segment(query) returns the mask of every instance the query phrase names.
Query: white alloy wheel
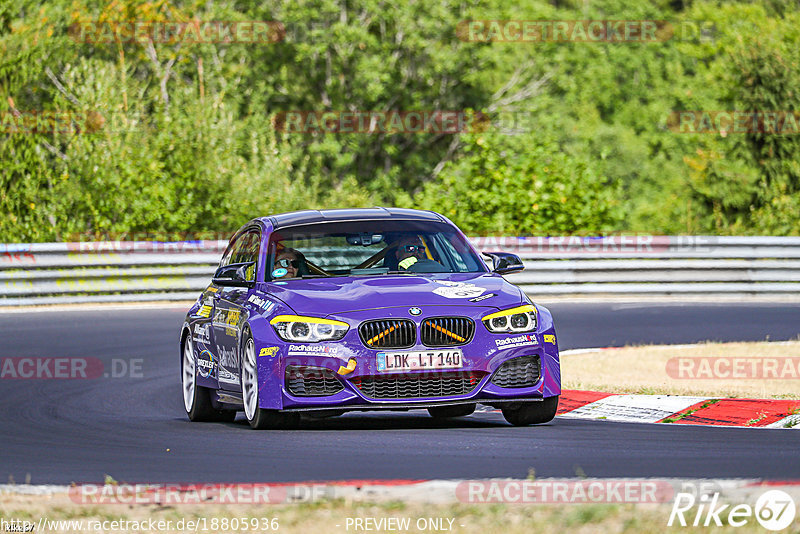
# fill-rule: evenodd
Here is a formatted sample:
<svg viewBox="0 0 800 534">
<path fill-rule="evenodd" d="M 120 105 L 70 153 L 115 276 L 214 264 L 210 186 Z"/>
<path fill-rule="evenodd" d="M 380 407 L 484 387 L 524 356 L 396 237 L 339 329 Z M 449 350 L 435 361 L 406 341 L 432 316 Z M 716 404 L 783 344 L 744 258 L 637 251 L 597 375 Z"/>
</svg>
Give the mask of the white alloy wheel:
<svg viewBox="0 0 800 534">
<path fill-rule="evenodd" d="M 184 405 L 187 413 L 191 412 L 194 406 L 195 391 L 196 385 L 196 378 L 195 363 L 192 345 L 191 338 L 187 337 L 184 347 L 182 379 Z"/>
<path fill-rule="evenodd" d="M 242 392 L 245 414 L 248 420 L 252 421 L 255 417 L 258 406 L 258 390 L 256 360 L 254 342 L 252 338 L 246 340 L 244 353 L 242 373 Z"/>
</svg>

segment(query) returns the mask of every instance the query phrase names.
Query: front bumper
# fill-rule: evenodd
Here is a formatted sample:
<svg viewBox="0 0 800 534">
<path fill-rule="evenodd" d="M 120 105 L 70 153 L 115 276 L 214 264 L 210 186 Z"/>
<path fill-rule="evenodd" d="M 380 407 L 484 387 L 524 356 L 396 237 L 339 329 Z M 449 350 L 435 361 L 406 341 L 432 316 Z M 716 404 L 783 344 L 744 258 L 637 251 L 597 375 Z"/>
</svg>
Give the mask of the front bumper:
<svg viewBox="0 0 800 534">
<path fill-rule="evenodd" d="M 361 315 L 357 313 L 335 318 L 347 321 L 352 327 L 341 341 L 310 344 L 293 344 L 274 339 L 268 340 L 267 355 L 258 358 L 259 379 L 262 383 L 260 401 L 261 408 L 292 411 L 357 410 L 403 410 L 469 403 L 496 405 L 512 402 L 534 402 L 560 394 L 560 367 L 555 333 L 549 313 L 540 313 L 539 327 L 535 333 L 520 335 L 491 334 L 480 321 L 480 309 L 472 319 L 477 323 L 475 333 L 469 344 L 445 349 L 427 347 L 419 344 L 395 351 L 433 351 L 459 349 L 463 355 L 463 367 L 459 369 L 389 372 L 378 370 L 377 354 L 388 349 L 370 349 L 360 340 L 357 329 L 361 321 L 375 318 L 376 310 L 371 310 Z M 538 379 L 528 387 L 499 387 L 493 380 L 499 368 L 507 361 L 523 357 L 539 358 Z M 378 388 L 364 387 L 371 381 L 397 382 L 399 390 L 424 391 L 423 387 L 416 388 L 414 381 L 435 382 L 460 379 L 464 387 L 444 387 L 435 395 L 426 394 L 406 396 L 400 391 L 393 398 L 373 395 Z M 287 377 L 297 370 L 325 374 L 326 384 L 339 390 L 328 395 L 323 387 L 312 395 L 300 394 L 288 382 Z M 466 316 L 464 308 L 450 311 L 451 315 Z M 386 318 L 392 315 L 392 308 L 380 310 Z M 379 382 L 384 390 L 395 386 Z M 414 318 L 418 326 L 426 317 Z M 436 310 L 437 315 L 445 314 L 448 310 Z M 519 338 L 513 343 L 508 342 L 513 338 Z M 258 355 L 261 347 L 256 346 Z"/>
</svg>

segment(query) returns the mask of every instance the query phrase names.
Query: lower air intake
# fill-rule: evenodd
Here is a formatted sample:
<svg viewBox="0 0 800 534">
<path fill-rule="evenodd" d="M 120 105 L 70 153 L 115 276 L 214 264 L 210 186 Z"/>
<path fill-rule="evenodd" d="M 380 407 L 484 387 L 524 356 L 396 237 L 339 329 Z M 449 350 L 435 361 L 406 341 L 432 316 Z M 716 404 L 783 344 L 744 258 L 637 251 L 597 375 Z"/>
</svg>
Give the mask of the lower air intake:
<svg viewBox="0 0 800 534">
<path fill-rule="evenodd" d="M 502 364 L 495 373 L 491 380 L 494 385 L 504 388 L 523 388 L 535 386 L 539 380 L 541 371 L 540 364 L 540 360 L 538 356 L 523 356 L 511 359 Z"/>
<path fill-rule="evenodd" d="M 333 395 L 343 390 L 343 385 L 329 369 L 308 367 L 290 366 L 286 368 L 285 382 L 287 390 L 294 396 L 305 397 L 312 397 Z"/>
<path fill-rule="evenodd" d="M 351 381 L 366 397 L 376 399 L 403 399 L 441 397 L 466 395 L 473 392 L 485 374 L 478 372 L 446 372 L 433 374 L 429 373 L 385 376 L 370 376 L 353 378 Z"/>
</svg>

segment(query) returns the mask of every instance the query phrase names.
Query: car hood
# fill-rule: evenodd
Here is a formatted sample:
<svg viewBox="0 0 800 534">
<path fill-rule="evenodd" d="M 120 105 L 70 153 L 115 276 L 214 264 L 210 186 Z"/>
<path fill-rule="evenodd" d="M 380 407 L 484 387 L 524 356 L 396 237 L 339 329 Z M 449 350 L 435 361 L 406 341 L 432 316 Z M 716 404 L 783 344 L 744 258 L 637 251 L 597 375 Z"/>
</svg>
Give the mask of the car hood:
<svg viewBox="0 0 800 534">
<path fill-rule="evenodd" d="M 323 317 L 329 315 L 361 310 L 401 306 L 409 307 L 438 305 L 451 306 L 477 306 L 501 309 L 520 304 L 523 298 L 520 289 L 505 281 L 502 276 L 490 273 L 449 273 L 445 274 L 406 275 L 387 275 L 367 277 L 337 277 L 314 279 L 297 279 L 266 284 L 266 293 L 278 298 L 299 314 L 310 314 Z"/>
</svg>

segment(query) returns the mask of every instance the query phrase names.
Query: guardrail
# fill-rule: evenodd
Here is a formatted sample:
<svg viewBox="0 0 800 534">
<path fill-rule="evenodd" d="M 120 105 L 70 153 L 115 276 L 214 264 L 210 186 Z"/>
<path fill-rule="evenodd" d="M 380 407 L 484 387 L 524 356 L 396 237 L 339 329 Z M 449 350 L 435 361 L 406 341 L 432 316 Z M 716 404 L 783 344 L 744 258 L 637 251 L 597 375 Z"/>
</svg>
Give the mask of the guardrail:
<svg viewBox="0 0 800 534">
<path fill-rule="evenodd" d="M 509 278 L 531 295 L 641 294 L 648 295 L 675 294 L 800 294 L 800 237 L 639 236 L 596 237 L 488 237 L 470 238 L 478 250 L 511 252 L 520 255 L 527 269 Z M 59 303 L 185 300 L 193 300 L 207 284 L 227 244 L 224 240 L 169 242 L 95 242 L 28 244 L 0 244 L 0 306 Z"/>
</svg>

